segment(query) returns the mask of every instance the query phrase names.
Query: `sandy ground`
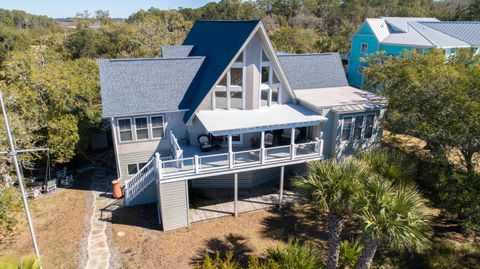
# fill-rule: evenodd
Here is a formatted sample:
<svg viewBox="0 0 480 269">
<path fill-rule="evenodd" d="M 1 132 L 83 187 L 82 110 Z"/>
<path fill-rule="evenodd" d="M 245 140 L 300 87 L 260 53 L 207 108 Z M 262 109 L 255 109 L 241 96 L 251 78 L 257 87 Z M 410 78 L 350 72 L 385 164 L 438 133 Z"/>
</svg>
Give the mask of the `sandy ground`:
<svg viewBox="0 0 480 269">
<path fill-rule="evenodd" d="M 60 269 L 67 268 L 83 268 L 83 264 L 87 259 L 85 246 L 86 242 L 86 235 L 89 229 L 87 220 L 91 212 L 91 194 L 88 189 L 89 185 L 89 174 L 84 174 L 73 188 L 69 189 L 59 189 L 52 194 L 44 195 L 31 202 L 32 215 L 39 245 L 40 252 L 43 258 L 43 262 L 44 268 L 56 268 Z M 14 238 L 14 242 L 8 245 L 0 245 L 0 255 L 11 255 L 20 256 L 29 255 L 33 253 L 30 236 L 26 222 L 22 217 L 22 222 L 19 226 L 18 234 Z"/>
<path fill-rule="evenodd" d="M 306 207 L 294 207 L 295 214 L 290 214 L 288 208 L 282 213 L 275 210 L 268 211 L 264 210 L 241 214 L 238 218 L 228 217 L 194 223 L 189 227 L 166 232 L 160 231 L 156 221 L 156 211 L 155 206 L 141 206 L 130 208 L 123 208 L 114 219 L 110 241 L 113 246 L 114 254 L 117 258 L 117 268 L 138 268 L 138 264 L 142 264 L 142 268 L 190 268 L 203 258 L 206 252 L 214 253 L 218 251 L 223 255 L 229 250 L 234 250 L 234 257 L 246 263 L 248 255 L 262 255 L 263 250 L 267 247 L 273 247 L 284 244 L 289 237 L 294 235 L 300 238 L 320 238 L 325 237 L 317 230 L 321 227 L 316 223 L 307 221 L 301 222 L 300 217 L 314 213 Z M 125 236 L 118 236 L 118 233 L 125 233 Z"/>
</svg>

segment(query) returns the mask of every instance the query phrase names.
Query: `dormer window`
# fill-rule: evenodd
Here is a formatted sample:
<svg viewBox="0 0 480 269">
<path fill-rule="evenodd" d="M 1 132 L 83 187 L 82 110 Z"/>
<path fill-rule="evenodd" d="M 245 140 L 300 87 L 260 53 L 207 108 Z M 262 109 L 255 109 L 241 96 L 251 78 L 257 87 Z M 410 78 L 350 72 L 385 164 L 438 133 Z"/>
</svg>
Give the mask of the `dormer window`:
<svg viewBox="0 0 480 269">
<path fill-rule="evenodd" d="M 212 105 L 213 109 L 244 109 L 244 92 L 243 94 L 244 86 L 245 55 L 242 51 L 235 61 L 233 65 L 230 69 L 223 77 L 218 84 L 214 91 Z"/>
</svg>

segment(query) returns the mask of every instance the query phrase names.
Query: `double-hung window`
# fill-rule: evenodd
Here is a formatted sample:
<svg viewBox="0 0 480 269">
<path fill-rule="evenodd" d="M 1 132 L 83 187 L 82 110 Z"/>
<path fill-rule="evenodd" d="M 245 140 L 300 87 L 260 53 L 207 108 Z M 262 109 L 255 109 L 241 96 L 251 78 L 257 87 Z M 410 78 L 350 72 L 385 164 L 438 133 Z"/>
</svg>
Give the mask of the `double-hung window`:
<svg viewBox="0 0 480 269">
<path fill-rule="evenodd" d="M 153 116 L 149 118 L 151 119 L 151 120 L 152 138 L 163 138 L 164 136 L 164 121 L 163 116 Z"/>
<path fill-rule="evenodd" d="M 343 118 L 342 131 L 341 138 L 343 141 L 347 141 L 350 140 L 350 136 L 352 127 L 352 117 L 345 117 Z"/>
<path fill-rule="evenodd" d="M 262 48 L 262 62 L 260 78 L 261 79 L 260 94 L 260 107 L 268 106 L 276 104 L 279 104 L 281 83 L 267 55 Z"/>
<path fill-rule="evenodd" d="M 143 163 L 139 163 L 129 164 L 127 166 L 127 173 L 129 176 L 137 174 L 147 163 L 145 162 L 141 162 Z"/>
<path fill-rule="evenodd" d="M 132 129 L 131 119 L 127 118 L 129 119 L 119 119 L 118 122 L 119 131 L 120 137 L 120 141 L 122 142 L 131 141 L 133 140 Z"/>
<path fill-rule="evenodd" d="M 138 140 L 145 140 L 149 139 L 148 122 L 148 118 L 146 117 L 138 117 L 140 118 L 135 118 L 135 122 L 136 138 Z"/>
<path fill-rule="evenodd" d="M 341 132 L 341 141 L 349 141 L 351 140 L 356 141 L 360 141 L 364 139 L 369 139 L 373 137 L 375 129 L 375 114 L 362 114 L 358 115 L 352 116 L 347 116 L 343 117 L 342 127 Z"/>
<path fill-rule="evenodd" d="M 235 61 L 233 65 L 230 69 L 222 78 L 215 89 L 213 97 L 213 105 L 212 105 L 214 109 L 244 109 L 244 70 L 245 54 L 242 52 Z"/>
</svg>

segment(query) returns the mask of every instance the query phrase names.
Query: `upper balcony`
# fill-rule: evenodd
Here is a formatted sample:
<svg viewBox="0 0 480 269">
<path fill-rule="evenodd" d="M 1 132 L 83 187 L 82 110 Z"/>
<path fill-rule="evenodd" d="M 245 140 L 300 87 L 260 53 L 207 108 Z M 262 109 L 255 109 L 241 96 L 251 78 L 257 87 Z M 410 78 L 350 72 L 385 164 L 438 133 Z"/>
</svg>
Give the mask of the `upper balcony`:
<svg viewBox="0 0 480 269">
<path fill-rule="evenodd" d="M 197 114 L 198 119 L 206 130 L 206 134 L 199 143 L 204 145 L 180 147 L 173 133 L 169 134 L 173 156 L 173 160 L 160 161 L 159 173 L 161 181 L 171 180 L 179 178 L 195 178 L 225 174 L 292 164 L 321 159 L 323 154 L 323 145 L 319 125 L 326 118 L 298 105 L 281 105 L 265 109 L 245 111 L 240 110 L 214 111 L 203 111 Z M 236 146 L 243 139 L 251 139 L 251 146 L 243 140 L 242 146 Z M 319 127 L 312 131 L 307 132 L 308 127 Z"/>
</svg>

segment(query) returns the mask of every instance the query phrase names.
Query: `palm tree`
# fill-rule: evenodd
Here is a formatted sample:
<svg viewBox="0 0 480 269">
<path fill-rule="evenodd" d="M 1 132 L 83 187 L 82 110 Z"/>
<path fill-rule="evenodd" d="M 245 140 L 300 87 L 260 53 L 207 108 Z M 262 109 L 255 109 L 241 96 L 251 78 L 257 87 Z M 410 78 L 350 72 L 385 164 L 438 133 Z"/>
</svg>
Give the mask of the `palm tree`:
<svg viewBox="0 0 480 269">
<path fill-rule="evenodd" d="M 425 213 L 425 200 L 414 186 L 410 186 L 394 185 L 389 181 L 377 176 L 371 176 L 365 183 L 365 190 L 364 195 L 360 200 L 363 207 L 360 214 L 360 218 L 362 219 L 363 237 L 364 242 L 362 254 L 356 266 L 357 269 L 365 269 L 369 268 L 377 249 L 381 245 L 385 245 L 400 251 L 405 250 L 422 251 L 429 246 L 429 240 L 427 236 L 427 231 L 429 227 L 429 219 Z"/>
<path fill-rule="evenodd" d="M 340 245 L 341 241 L 340 236 L 343 226 L 344 219 L 355 211 L 362 187 L 361 178 L 366 176 L 367 167 L 363 163 L 354 159 L 350 159 L 342 162 L 331 160 L 309 163 L 307 170 L 305 174 L 296 178 L 293 183 L 304 195 L 308 199 L 321 210 L 328 212 L 328 231 L 329 235 L 328 242 L 328 253 L 327 268 L 332 269 L 336 268 L 338 264 Z"/>
</svg>

